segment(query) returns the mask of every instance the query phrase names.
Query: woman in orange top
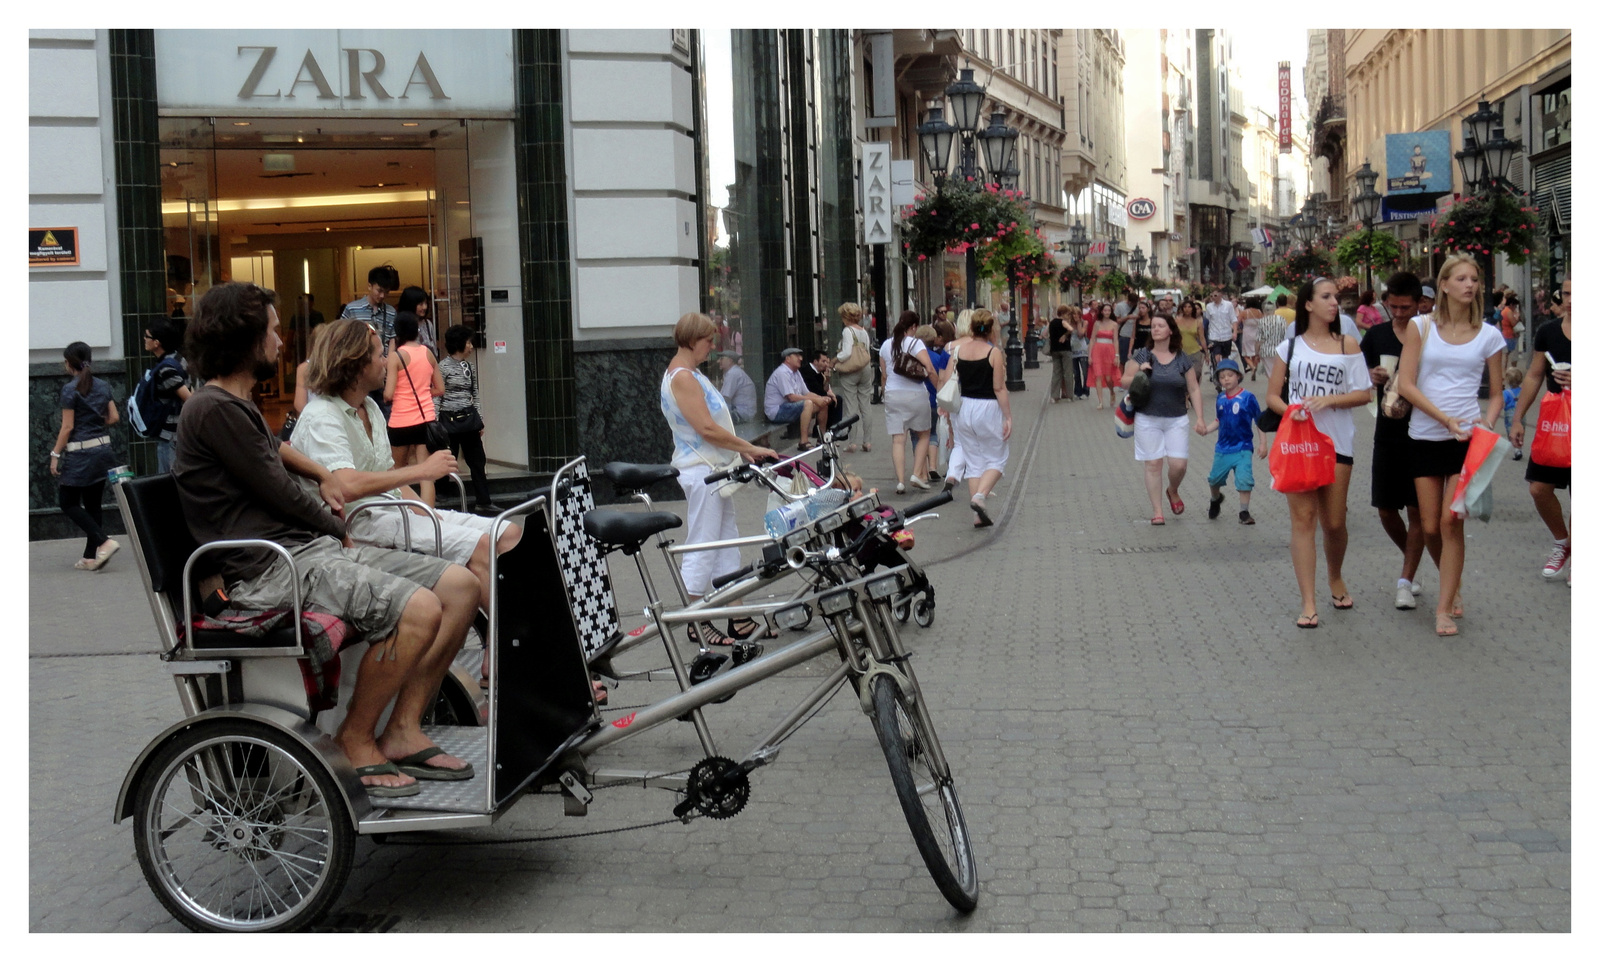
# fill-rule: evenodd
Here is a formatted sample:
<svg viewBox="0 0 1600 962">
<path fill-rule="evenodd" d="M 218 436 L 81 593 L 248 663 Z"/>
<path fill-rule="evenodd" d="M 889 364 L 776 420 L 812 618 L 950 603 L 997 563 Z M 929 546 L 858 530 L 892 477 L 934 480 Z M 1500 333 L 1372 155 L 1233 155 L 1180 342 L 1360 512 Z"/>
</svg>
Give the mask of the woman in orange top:
<svg viewBox="0 0 1600 962">
<path fill-rule="evenodd" d="M 430 456 L 426 443 L 426 424 L 437 419 L 433 397 L 445 394 L 444 380 L 432 353 L 418 341 L 418 317 L 412 312 L 397 314 L 395 322 L 396 346 L 387 359 L 387 377 L 384 389 L 384 400 L 392 403 L 387 429 L 395 468 L 422 463 Z M 435 500 L 433 481 L 424 481 L 419 486 L 420 498 L 431 506 Z"/>
</svg>

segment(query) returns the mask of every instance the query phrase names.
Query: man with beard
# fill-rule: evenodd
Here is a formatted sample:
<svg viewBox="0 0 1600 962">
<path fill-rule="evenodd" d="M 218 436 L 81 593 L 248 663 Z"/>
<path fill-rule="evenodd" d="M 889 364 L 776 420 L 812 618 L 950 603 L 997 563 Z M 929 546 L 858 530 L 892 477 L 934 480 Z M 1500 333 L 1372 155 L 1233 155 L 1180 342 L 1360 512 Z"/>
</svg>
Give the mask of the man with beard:
<svg viewBox="0 0 1600 962">
<path fill-rule="evenodd" d="M 223 586 L 229 607 L 250 611 L 278 610 L 291 606 L 297 581 L 304 607 L 338 616 L 350 626 L 350 642 L 373 642 L 362 661 L 348 711 L 334 738 L 371 796 L 392 797 L 418 794 L 417 779 L 458 780 L 473 777 L 472 766 L 438 749 L 420 728 L 420 718 L 463 638 L 477 605 L 479 581 L 468 569 L 430 556 L 383 548 L 353 547 L 344 534 L 342 487 L 332 474 L 275 440 L 249 396 L 253 383 L 275 370 L 281 345 L 273 293 L 255 285 L 233 282 L 212 287 L 201 299 L 187 333 L 186 354 L 204 384 L 185 404 L 179 421 L 173 470 L 185 521 L 197 543 L 253 538 L 276 542 L 294 558 L 297 580 L 287 560 L 271 550 L 242 548 L 210 555 Z M 319 481 L 317 495 L 293 481 L 286 468 Z M 392 698 L 396 703 L 382 735 L 375 737 L 379 717 Z"/>
</svg>

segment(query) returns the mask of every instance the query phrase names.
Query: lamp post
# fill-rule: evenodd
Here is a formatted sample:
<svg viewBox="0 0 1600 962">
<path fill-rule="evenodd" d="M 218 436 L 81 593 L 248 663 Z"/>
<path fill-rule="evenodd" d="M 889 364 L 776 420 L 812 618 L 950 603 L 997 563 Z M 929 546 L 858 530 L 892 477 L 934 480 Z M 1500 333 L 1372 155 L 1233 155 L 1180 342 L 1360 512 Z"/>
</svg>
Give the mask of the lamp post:
<svg viewBox="0 0 1600 962">
<path fill-rule="evenodd" d="M 1070 230 L 1070 235 L 1067 245 L 1071 253 L 1074 266 L 1078 265 L 1086 255 L 1090 244 L 1086 231 L 1079 218 Z M 1078 286 L 1078 307 L 1083 307 L 1083 288 L 1081 282 Z"/>
<path fill-rule="evenodd" d="M 1354 175 L 1359 191 L 1351 200 L 1351 208 L 1353 213 L 1362 223 L 1365 229 L 1364 262 L 1366 287 L 1367 291 L 1372 291 L 1371 259 L 1372 228 L 1380 207 L 1381 197 L 1374 188 L 1379 175 L 1370 167 L 1370 162 L 1364 161 L 1363 165 Z"/>
<path fill-rule="evenodd" d="M 1130 266 L 1132 273 L 1132 282 L 1136 289 L 1141 285 L 1145 268 L 1149 262 L 1142 250 L 1142 246 L 1137 245 L 1129 259 Z"/>
<path fill-rule="evenodd" d="M 977 138 L 984 138 L 984 153 L 989 154 L 988 138 L 993 128 L 979 132 L 980 114 L 986 90 L 974 81 L 972 68 L 962 68 L 956 81 L 947 86 L 945 92 L 954 120 L 953 125 L 945 120 L 943 104 L 936 102 L 929 107 L 926 121 L 917 128 L 919 140 L 937 184 L 942 185 L 950 166 L 952 146 L 959 140 L 960 149 L 955 173 L 964 181 L 976 181 L 981 175 L 978 160 Z M 977 307 L 977 266 L 975 250 L 968 248 L 965 260 L 968 307 Z M 1002 120 L 1000 134 L 1009 129 L 1013 145 L 1018 132 L 1005 127 Z M 1004 162 L 997 166 L 990 162 L 989 171 L 1005 170 Z M 1003 112 L 995 116 L 1003 118 Z"/>
</svg>

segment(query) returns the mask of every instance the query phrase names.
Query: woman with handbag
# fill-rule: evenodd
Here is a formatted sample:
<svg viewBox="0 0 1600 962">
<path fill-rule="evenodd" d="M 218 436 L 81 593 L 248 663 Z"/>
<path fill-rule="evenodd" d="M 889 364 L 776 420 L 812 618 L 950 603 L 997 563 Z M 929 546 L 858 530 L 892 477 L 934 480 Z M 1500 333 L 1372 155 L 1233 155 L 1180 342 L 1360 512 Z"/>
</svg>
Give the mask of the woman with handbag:
<svg viewBox="0 0 1600 962">
<path fill-rule="evenodd" d="M 451 453 L 466 463 L 471 473 L 474 492 L 474 513 L 487 515 L 498 512 L 491 500 L 486 473 L 486 456 L 482 442 L 484 426 L 480 411 L 475 368 L 470 362 L 475 353 L 473 331 L 467 325 L 457 324 L 446 330 L 444 341 L 446 356 L 439 361 L 439 369 L 445 388 L 439 404 L 439 415 L 448 436 Z"/>
<path fill-rule="evenodd" d="M 971 507 L 976 517 L 974 527 L 992 526 L 985 502 L 1002 476 L 1009 457 L 1009 438 L 1012 426 L 1009 396 L 1005 382 L 1004 354 L 988 339 L 995 326 L 995 316 L 985 308 L 973 311 L 970 327 L 971 337 L 956 339 L 950 346 L 952 369 L 947 376 L 957 378 L 961 399 L 950 419 L 954 443 L 945 486 L 948 490 L 964 477 L 968 480 Z"/>
<path fill-rule="evenodd" d="M 1529 453 L 1525 476 L 1538 513 L 1556 540 L 1541 570 L 1545 580 L 1555 580 L 1564 570 L 1570 587 L 1570 533 L 1555 489 L 1569 489 L 1571 479 L 1570 418 L 1567 424 L 1567 449 L 1565 458 L 1560 457 L 1559 444 L 1540 444 L 1551 431 L 1553 419 L 1542 416 L 1545 404 L 1552 402 L 1551 396 L 1570 391 L 1571 361 L 1571 282 L 1569 278 L 1563 281 L 1562 300 L 1555 308 L 1561 315 L 1560 322 L 1550 321 L 1538 328 L 1533 341 L 1533 351 L 1512 420 L 1511 441 L 1520 448 L 1525 436 L 1523 418 L 1538 396 L 1541 382 L 1545 386 L 1546 398 L 1539 406 L 1541 415 Z"/>
<path fill-rule="evenodd" d="M 1316 530 L 1320 520 L 1333 607 L 1342 611 L 1355 607 L 1341 572 L 1349 538 L 1346 523 L 1348 489 L 1352 470 L 1355 427 L 1352 409 L 1370 402 L 1372 382 L 1357 341 L 1340 333 L 1336 283 L 1321 276 L 1300 286 L 1296 297 L 1294 336 L 1278 346 L 1266 398 L 1267 408 L 1281 417 L 1292 406 L 1299 405 L 1293 417 L 1298 421 L 1311 419 L 1316 429 L 1330 439 L 1335 453 L 1334 482 L 1306 491 L 1287 494 L 1291 519 L 1291 555 L 1303 606 L 1296 625 L 1311 630 L 1319 626 L 1315 592 L 1316 560 Z"/>
<path fill-rule="evenodd" d="M 392 405 L 386 426 L 396 468 L 423 463 L 432 452 L 446 448 L 449 443 L 438 421 L 433 398 L 445 392 L 444 382 L 432 352 L 418 342 L 418 317 L 408 312 L 395 316 L 395 349 L 388 355 L 384 399 Z M 434 481 L 423 481 L 418 485 L 420 498 L 430 506 L 435 503 Z"/>
<path fill-rule="evenodd" d="M 871 400 L 873 384 L 873 371 L 871 361 L 871 335 L 862 324 L 863 311 L 858 303 L 846 302 L 838 307 L 838 314 L 843 326 L 833 369 L 832 387 L 847 409 L 861 414 L 853 430 L 859 432 L 861 439 L 860 451 L 872 451 L 872 419 L 866 416 Z M 844 450 L 853 454 L 858 448 L 853 441 Z"/>
<path fill-rule="evenodd" d="M 902 314 L 889 339 L 884 342 L 879 351 L 884 387 L 883 405 L 885 409 L 886 432 L 891 438 L 893 462 L 897 479 L 896 494 L 906 493 L 906 466 L 905 443 L 908 430 L 914 437 L 911 485 L 927 491 L 931 485 L 913 472 L 924 456 L 932 423 L 932 414 L 923 383 L 932 373 L 933 365 L 925 344 L 912 334 L 921 323 L 916 311 L 906 310 Z"/>
<path fill-rule="evenodd" d="M 1161 504 L 1163 463 L 1167 472 L 1166 499 L 1174 515 L 1181 515 L 1186 508 L 1177 491 L 1186 473 L 1188 454 L 1188 413 L 1191 408 L 1196 416 L 1195 431 L 1203 436 L 1209 430 L 1205 422 L 1198 377 L 1189 357 L 1183 353 L 1181 335 L 1170 317 L 1161 313 L 1152 318 L 1150 346 L 1135 348 L 1125 368 L 1121 384 L 1129 390 L 1141 371 L 1148 379 L 1149 395 L 1134 411 L 1135 458 L 1144 465 L 1144 483 L 1152 507 L 1151 525 L 1165 525 Z"/>
<path fill-rule="evenodd" d="M 1502 371 L 1505 343 L 1498 327 L 1484 323 L 1482 286 L 1477 262 L 1471 254 L 1455 254 L 1446 259 L 1437 277 L 1438 301 L 1432 315 L 1414 319 L 1404 339 L 1397 377 L 1397 392 L 1413 405 L 1409 428 L 1412 471 L 1425 541 L 1440 570 L 1440 583 L 1436 614 L 1436 634 L 1445 638 L 1459 633 L 1454 619 L 1463 616 L 1460 586 L 1464 565 L 1465 536 L 1462 521 L 1450 508 L 1475 424 L 1496 425 L 1503 405 Z M 1478 389 L 1487 366 L 1490 390 L 1487 416 L 1480 417 Z"/>
</svg>

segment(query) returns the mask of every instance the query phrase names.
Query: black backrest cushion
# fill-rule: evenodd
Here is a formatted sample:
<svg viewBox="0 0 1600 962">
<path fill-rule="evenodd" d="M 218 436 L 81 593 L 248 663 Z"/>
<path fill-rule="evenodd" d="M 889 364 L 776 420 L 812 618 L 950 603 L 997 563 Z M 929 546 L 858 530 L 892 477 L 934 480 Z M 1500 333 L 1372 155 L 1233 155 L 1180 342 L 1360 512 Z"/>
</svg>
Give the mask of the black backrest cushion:
<svg viewBox="0 0 1600 962">
<path fill-rule="evenodd" d="M 182 575 L 185 562 L 197 546 L 188 529 L 175 482 L 169 473 L 122 481 L 133 527 L 139 540 L 154 589 L 181 604 Z"/>
</svg>

